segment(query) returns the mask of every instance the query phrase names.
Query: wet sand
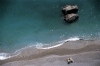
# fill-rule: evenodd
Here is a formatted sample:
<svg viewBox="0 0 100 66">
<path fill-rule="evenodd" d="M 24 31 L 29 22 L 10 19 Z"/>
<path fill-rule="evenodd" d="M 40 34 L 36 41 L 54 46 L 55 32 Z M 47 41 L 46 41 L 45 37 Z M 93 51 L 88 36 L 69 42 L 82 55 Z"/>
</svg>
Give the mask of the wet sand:
<svg viewBox="0 0 100 66">
<path fill-rule="evenodd" d="M 66 42 L 62 45 L 61 46 L 49 49 L 38 49 L 34 48 L 30 47 L 32 48 L 28 48 L 24 50 L 22 50 L 20 54 L 14 57 L 4 60 L 0 61 L 0 65 L 3 66 L 68 66 L 67 62 L 67 58 L 70 57 L 72 57 L 74 61 L 75 62 L 68 65 L 71 66 L 81 66 L 79 65 L 84 66 L 100 66 L 100 40 L 94 40 L 90 41 L 78 40 L 80 41 Z"/>
</svg>

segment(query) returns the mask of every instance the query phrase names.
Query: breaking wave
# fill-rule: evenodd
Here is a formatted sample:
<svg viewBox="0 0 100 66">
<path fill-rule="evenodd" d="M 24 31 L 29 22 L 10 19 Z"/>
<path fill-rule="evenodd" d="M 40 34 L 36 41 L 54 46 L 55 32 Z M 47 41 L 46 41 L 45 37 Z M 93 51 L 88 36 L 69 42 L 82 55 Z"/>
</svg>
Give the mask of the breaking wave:
<svg viewBox="0 0 100 66">
<path fill-rule="evenodd" d="M 4 60 L 10 58 L 10 54 L 8 53 L 0 53 L 0 60 Z"/>
<path fill-rule="evenodd" d="M 0 53 L 0 60 L 3 60 L 16 56 L 21 53 L 21 51 L 26 49 L 29 48 L 34 47 L 38 49 L 49 49 L 54 48 L 60 46 L 64 43 L 70 41 L 76 41 L 81 39 L 77 37 L 71 38 L 73 37 L 70 38 L 66 40 L 59 41 L 54 43 L 48 44 L 36 43 L 35 47 L 34 45 L 33 45 L 26 47 L 23 48 L 15 51 L 15 52 L 11 54 L 9 53 Z"/>
</svg>

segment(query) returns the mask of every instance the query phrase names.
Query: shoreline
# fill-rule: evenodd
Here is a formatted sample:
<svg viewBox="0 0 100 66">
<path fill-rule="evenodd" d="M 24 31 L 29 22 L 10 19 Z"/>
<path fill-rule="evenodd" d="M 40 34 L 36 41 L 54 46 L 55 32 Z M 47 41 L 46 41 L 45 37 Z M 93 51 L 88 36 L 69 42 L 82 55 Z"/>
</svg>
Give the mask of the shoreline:
<svg viewBox="0 0 100 66">
<path fill-rule="evenodd" d="M 2 65 L 9 63 L 7 64 L 12 63 L 16 61 L 17 61 L 21 62 L 19 61 L 29 60 L 33 60 L 38 59 L 44 57 L 46 57 L 54 55 L 62 56 L 67 55 L 71 55 L 83 53 L 88 52 L 93 52 L 97 51 L 100 52 L 100 40 L 84 41 L 86 40 L 80 40 L 76 41 L 66 42 L 64 44 L 54 48 L 48 49 L 41 49 L 31 48 L 33 47 L 29 48 L 28 48 L 24 50 L 22 50 L 20 54 L 16 56 L 9 58 L 5 60 L 0 60 L 0 65 L 1 65 L 4 66 Z"/>
</svg>

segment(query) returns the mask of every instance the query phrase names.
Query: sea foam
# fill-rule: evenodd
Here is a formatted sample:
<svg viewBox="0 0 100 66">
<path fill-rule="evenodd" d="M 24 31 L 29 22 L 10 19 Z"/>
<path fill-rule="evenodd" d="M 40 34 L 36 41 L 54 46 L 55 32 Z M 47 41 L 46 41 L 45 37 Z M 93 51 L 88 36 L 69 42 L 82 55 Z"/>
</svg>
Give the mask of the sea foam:
<svg viewBox="0 0 100 66">
<path fill-rule="evenodd" d="M 10 54 L 6 53 L 0 53 L 0 60 L 4 60 L 10 58 Z"/>
<path fill-rule="evenodd" d="M 43 48 L 45 47 L 42 46 L 44 45 L 40 43 L 36 45 L 37 50 L 38 49 L 49 49 L 54 48 L 60 46 L 64 43 L 70 41 L 76 41 L 81 39 L 77 37 L 72 38 L 72 37 L 66 40 L 63 40 L 55 43 L 56 45 L 48 47 Z"/>
<path fill-rule="evenodd" d="M 37 43 L 35 47 L 38 49 L 49 49 L 54 48 L 60 46 L 64 43 L 70 41 L 76 41 L 81 39 L 77 37 L 71 38 L 73 37 L 70 38 L 66 40 L 59 41 L 54 43 L 56 45 L 49 46 L 50 47 L 45 47 L 43 46 L 47 46 L 49 45 L 47 44 Z M 29 48 L 34 47 L 34 45 L 33 45 L 31 46 L 30 46 L 17 50 L 12 54 L 8 53 L 0 53 L 0 60 L 3 60 L 16 56 L 21 53 L 21 51 L 26 49 Z"/>
</svg>

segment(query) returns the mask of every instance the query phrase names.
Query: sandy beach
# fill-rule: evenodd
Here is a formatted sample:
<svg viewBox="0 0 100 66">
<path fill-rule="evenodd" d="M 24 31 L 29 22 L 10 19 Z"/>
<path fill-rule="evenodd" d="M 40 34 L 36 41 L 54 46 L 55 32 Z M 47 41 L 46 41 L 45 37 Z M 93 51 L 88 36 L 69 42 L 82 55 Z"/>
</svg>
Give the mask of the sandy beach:
<svg viewBox="0 0 100 66">
<path fill-rule="evenodd" d="M 5 60 L 1 60 L 0 62 L 0 66 L 81 66 L 79 65 L 84 66 L 100 66 L 100 40 L 93 40 L 89 41 L 81 40 L 77 40 L 79 41 L 66 42 L 62 45 L 54 48 L 48 49 L 41 49 L 31 48 L 33 47 L 29 48 L 28 48 L 24 50 L 22 50 L 20 54 L 16 56 L 9 58 Z M 68 57 L 72 57 L 74 61 L 74 63 L 68 64 L 67 63 L 67 58 L 70 58 Z"/>
<path fill-rule="evenodd" d="M 100 66 L 100 0 L 0 0 L 0 66 Z M 73 59 L 74 63 L 69 64 L 68 65 L 67 60 L 70 56 Z M 69 20 L 71 20 L 71 23 L 69 23 Z M 65 6 L 69 6 L 65 8 L 64 9 Z M 62 12 L 66 12 L 65 14 Z M 78 20 L 74 20 L 77 19 L 78 16 Z M 77 9 L 76 7 L 77 5 Z"/>
</svg>

